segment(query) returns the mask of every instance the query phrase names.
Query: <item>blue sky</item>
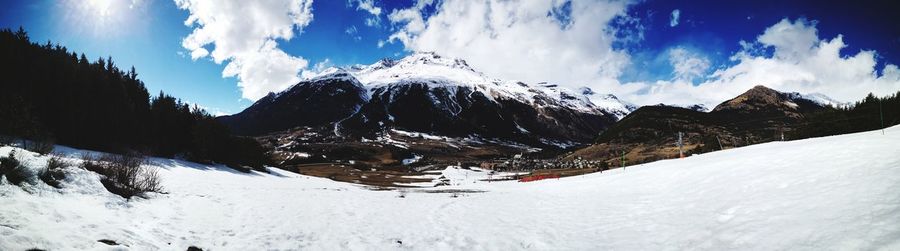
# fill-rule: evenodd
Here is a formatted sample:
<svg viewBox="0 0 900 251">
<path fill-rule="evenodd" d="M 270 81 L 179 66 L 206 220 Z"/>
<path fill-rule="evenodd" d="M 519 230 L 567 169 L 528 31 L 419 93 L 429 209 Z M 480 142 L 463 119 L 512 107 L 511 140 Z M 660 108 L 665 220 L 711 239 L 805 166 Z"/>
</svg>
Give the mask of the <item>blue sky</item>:
<svg viewBox="0 0 900 251">
<path fill-rule="evenodd" d="M 728 58 L 732 53 L 741 49 L 738 40 L 752 40 L 768 27 L 784 18 L 804 18 L 817 21 L 817 26 L 820 37 L 832 38 L 841 33 L 845 36 L 844 40 L 849 46 L 842 52 L 846 54 L 855 53 L 862 49 L 878 51 L 884 62 L 900 63 L 900 30 L 895 25 L 900 22 L 900 17 L 894 13 L 900 9 L 898 4 L 885 4 L 886 1 L 714 1 L 680 1 L 648 1 L 629 10 L 634 15 L 645 18 L 648 28 L 645 32 L 645 40 L 629 49 L 639 51 L 639 57 L 653 57 L 662 48 L 678 45 L 684 45 L 703 52 L 712 59 L 714 66 L 730 66 Z M 670 75 L 665 64 L 653 64 L 652 58 L 648 58 L 640 61 L 648 62 L 655 71 L 646 72 L 639 69 L 632 69 L 643 74 Z M 674 27 L 669 26 L 671 18 L 671 10 L 679 9 L 680 23 Z"/>
<path fill-rule="evenodd" d="M 243 8 L 220 10 L 185 0 L 181 4 L 167 0 L 5 0 L 0 9 L 0 26 L 11 28 L 24 27 L 37 42 L 51 40 L 93 58 L 111 56 L 120 67 L 135 66 L 151 93 L 164 91 L 217 113 L 235 113 L 250 105 L 257 93 L 285 87 L 272 81 L 293 82 L 305 72 L 315 71 L 317 65 L 340 66 L 371 63 L 386 57 L 401 57 L 414 50 L 428 50 L 463 58 L 492 76 L 533 81 L 555 81 L 574 87 L 583 85 L 618 95 L 634 103 L 712 103 L 746 87 L 764 82 L 792 91 L 819 92 L 852 100 L 860 94 L 847 92 L 852 82 L 868 83 L 864 88 L 879 92 L 896 91 L 898 84 L 888 65 L 900 63 L 900 19 L 893 13 L 900 9 L 891 1 L 849 1 L 825 4 L 820 1 L 657 1 L 607 2 L 559 0 L 510 6 L 485 2 L 485 10 L 479 1 L 444 1 L 314 0 L 308 10 L 298 9 L 296 13 L 268 6 L 247 6 L 266 16 L 268 21 L 255 20 L 242 14 Z M 816 48 L 841 35 L 843 47 L 835 58 L 826 60 L 819 57 L 788 58 L 775 56 L 777 50 L 786 51 L 800 38 L 771 27 L 814 32 Z M 830 74 L 819 66 L 821 62 L 846 63 L 846 67 L 874 73 L 875 77 L 850 71 L 833 78 L 741 78 L 745 76 L 765 75 L 760 68 L 773 64 L 816 76 Z M 211 33 L 212 39 L 203 41 L 202 46 L 189 48 L 183 45 L 188 36 L 204 26 L 211 29 L 231 29 L 235 32 Z M 277 44 L 268 50 L 236 49 L 215 57 L 217 46 L 242 42 L 261 44 L 271 40 Z M 499 27 L 495 18 L 481 24 L 472 18 L 506 13 L 517 17 Z M 295 66 L 277 69 L 253 59 L 269 59 L 273 54 L 283 56 L 270 62 L 289 62 Z M 210 21 L 232 16 L 249 25 L 217 24 Z M 202 17 L 210 16 L 206 24 L 184 25 L 192 14 Z M 223 77 L 227 64 L 241 60 L 233 77 Z M 266 32 L 279 24 L 293 31 L 289 36 Z M 568 63 L 591 66 L 582 72 L 554 66 Z M 547 29 L 541 19 L 551 19 L 560 26 Z M 305 3 L 310 0 L 280 0 L 291 6 Z M 192 58 L 198 47 L 212 54 Z M 717 86 L 730 86 L 721 93 L 707 90 Z M 773 40 L 757 40 L 768 30 Z M 289 14 L 299 18 L 283 25 Z M 255 72 L 290 75 L 271 77 Z M 533 34 L 522 35 L 521 30 L 533 30 Z M 548 13 L 544 15 L 524 15 L 529 13 Z M 236 1 L 238 5 L 255 3 Z M 549 38 L 553 33 L 562 38 Z"/>
</svg>

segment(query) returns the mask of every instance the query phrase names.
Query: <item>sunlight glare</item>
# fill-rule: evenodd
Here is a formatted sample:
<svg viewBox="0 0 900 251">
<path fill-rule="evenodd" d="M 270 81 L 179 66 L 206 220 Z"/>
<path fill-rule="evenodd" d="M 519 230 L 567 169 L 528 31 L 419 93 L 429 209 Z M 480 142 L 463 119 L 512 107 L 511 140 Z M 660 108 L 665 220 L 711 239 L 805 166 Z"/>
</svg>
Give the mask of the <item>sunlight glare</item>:
<svg viewBox="0 0 900 251">
<path fill-rule="evenodd" d="M 100 37 L 110 37 L 122 32 L 134 19 L 133 15 L 137 13 L 136 4 L 139 1 L 131 0 L 65 0 L 61 6 L 66 20 L 64 24 L 77 31 L 88 33 Z"/>
<path fill-rule="evenodd" d="M 105 17 L 109 15 L 110 14 L 111 4 L 112 6 L 114 0 L 89 0 L 87 1 L 90 6 L 90 8 L 94 10 L 96 14 L 100 16 L 101 17 Z"/>
</svg>

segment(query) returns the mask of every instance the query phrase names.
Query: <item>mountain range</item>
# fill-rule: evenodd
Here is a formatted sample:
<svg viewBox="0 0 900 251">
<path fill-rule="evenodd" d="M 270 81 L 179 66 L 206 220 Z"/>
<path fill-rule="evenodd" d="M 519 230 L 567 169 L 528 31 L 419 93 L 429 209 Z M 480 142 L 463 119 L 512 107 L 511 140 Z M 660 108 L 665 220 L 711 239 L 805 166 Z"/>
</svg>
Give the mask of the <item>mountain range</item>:
<svg viewBox="0 0 900 251">
<path fill-rule="evenodd" d="M 377 165 L 395 165 L 425 156 L 432 161 L 454 161 L 493 158 L 519 153 L 545 151 L 558 152 L 580 146 L 588 146 L 563 155 L 567 159 L 583 158 L 613 162 L 624 152 L 628 161 L 642 162 L 671 157 L 679 152 L 673 141 L 677 132 L 684 132 L 685 147 L 690 154 L 778 139 L 781 133 L 788 131 L 807 114 L 842 105 L 821 94 L 807 95 L 779 92 L 760 85 L 711 109 L 701 104 L 681 107 L 662 104 L 637 108 L 611 94 L 602 94 L 586 87 L 573 90 L 550 83 L 530 83 L 492 78 L 474 69 L 463 60 L 426 52 L 412 54 L 399 60 L 383 59 L 373 64 L 327 69 L 281 92 L 269 94 L 240 113 L 217 118 L 237 134 L 258 137 L 286 163 L 292 161 L 311 162 L 335 159 L 354 159 Z"/>
</svg>

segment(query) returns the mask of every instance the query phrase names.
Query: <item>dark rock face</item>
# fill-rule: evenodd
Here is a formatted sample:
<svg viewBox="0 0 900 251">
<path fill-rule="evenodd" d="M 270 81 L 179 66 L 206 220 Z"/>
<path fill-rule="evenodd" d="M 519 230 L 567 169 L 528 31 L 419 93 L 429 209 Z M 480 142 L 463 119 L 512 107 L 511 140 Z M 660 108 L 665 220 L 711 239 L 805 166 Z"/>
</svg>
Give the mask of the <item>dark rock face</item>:
<svg viewBox="0 0 900 251">
<path fill-rule="evenodd" d="M 234 115 L 220 117 L 219 120 L 230 127 L 233 132 L 244 135 L 258 135 L 290 129 L 299 126 L 324 126 L 348 117 L 357 111 L 367 100 L 366 91 L 358 81 L 347 73 L 337 73 L 328 78 L 313 79 L 308 81 L 302 82 L 279 94 L 271 94 L 261 99 L 245 110 Z"/>
<path fill-rule="evenodd" d="M 512 136 L 516 132 L 515 127 L 511 127 L 508 119 L 499 116 L 499 107 L 479 92 L 474 92 L 467 88 L 430 88 L 426 83 L 411 83 L 409 84 L 391 85 L 373 88 L 371 100 L 356 114 L 340 124 L 342 131 L 367 136 L 389 127 L 405 130 L 430 133 L 437 133 L 449 136 L 466 136 L 473 133 L 498 134 L 505 136 Z"/>
<path fill-rule="evenodd" d="M 545 138 L 556 139 L 565 139 L 580 142 L 587 142 L 591 141 L 609 126 L 616 122 L 618 118 L 611 114 L 606 113 L 598 114 L 581 112 L 571 109 L 563 109 L 557 105 L 548 105 L 550 106 L 526 107 L 521 107 L 517 117 L 519 125 L 536 134 L 541 135 Z M 553 100 L 544 98 L 542 102 L 549 103 L 555 102 Z M 516 107 L 512 103 L 506 107 Z"/>
<path fill-rule="evenodd" d="M 370 136 L 386 128 L 390 128 L 458 137 L 463 137 L 476 134 L 482 136 L 509 139 L 532 145 L 540 144 L 540 139 L 549 139 L 563 141 L 588 142 L 607 126 L 617 121 L 614 116 L 605 114 L 601 115 L 584 113 L 549 104 L 553 99 L 537 99 L 546 103 L 535 106 L 511 99 L 492 99 L 467 87 L 453 86 L 431 86 L 426 83 L 406 83 L 373 88 L 371 99 L 358 113 L 340 123 L 341 132 L 363 136 Z"/>
</svg>

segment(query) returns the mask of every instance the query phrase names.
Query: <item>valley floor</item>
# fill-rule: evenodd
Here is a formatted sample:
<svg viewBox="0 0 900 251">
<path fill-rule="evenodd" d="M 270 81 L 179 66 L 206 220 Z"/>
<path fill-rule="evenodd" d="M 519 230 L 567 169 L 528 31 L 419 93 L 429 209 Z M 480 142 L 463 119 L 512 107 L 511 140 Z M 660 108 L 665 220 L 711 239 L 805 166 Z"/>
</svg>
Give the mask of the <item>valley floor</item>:
<svg viewBox="0 0 900 251">
<path fill-rule="evenodd" d="M 450 179 L 451 187 L 385 190 L 306 176 L 273 169 L 271 174 L 256 173 L 242 174 L 223 167 L 212 167 L 176 160 L 152 159 L 160 168 L 165 194 L 152 194 L 149 199 L 125 200 L 104 190 L 96 174 L 70 167 L 63 189 L 57 190 L 43 184 L 21 187 L 0 183 L 0 250 L 46 249 L 51 250 L 118 249 L 151 250 L 185 250 L 189 245 L 211 250 L 309 249 L 314 250 L 380 250 L 403 249 L 426 250 L 675 250 L 691 249 L 714 250 L 742 249 L 763 250 L 900 250 L 900 127 L 892 127 L 883 135 L 878 131 L 786 142 L 775 142 L 699 155 L 679 160 L 667 160 L 593 174 L 525 183 L 511 181 L 484 183 L 486 172 L 449 168 L 440 174 Z M 21 152 L 27 162 L 39 166 L 45 158 Z M 75 159 L 81 151 L 58 146 L 57 151 Z M 113 240 L 122 245 L 113 247 L 99 242 L 100 238 Z M 0 157 L 14 148 L 1 147 Z"/>
</svg>

